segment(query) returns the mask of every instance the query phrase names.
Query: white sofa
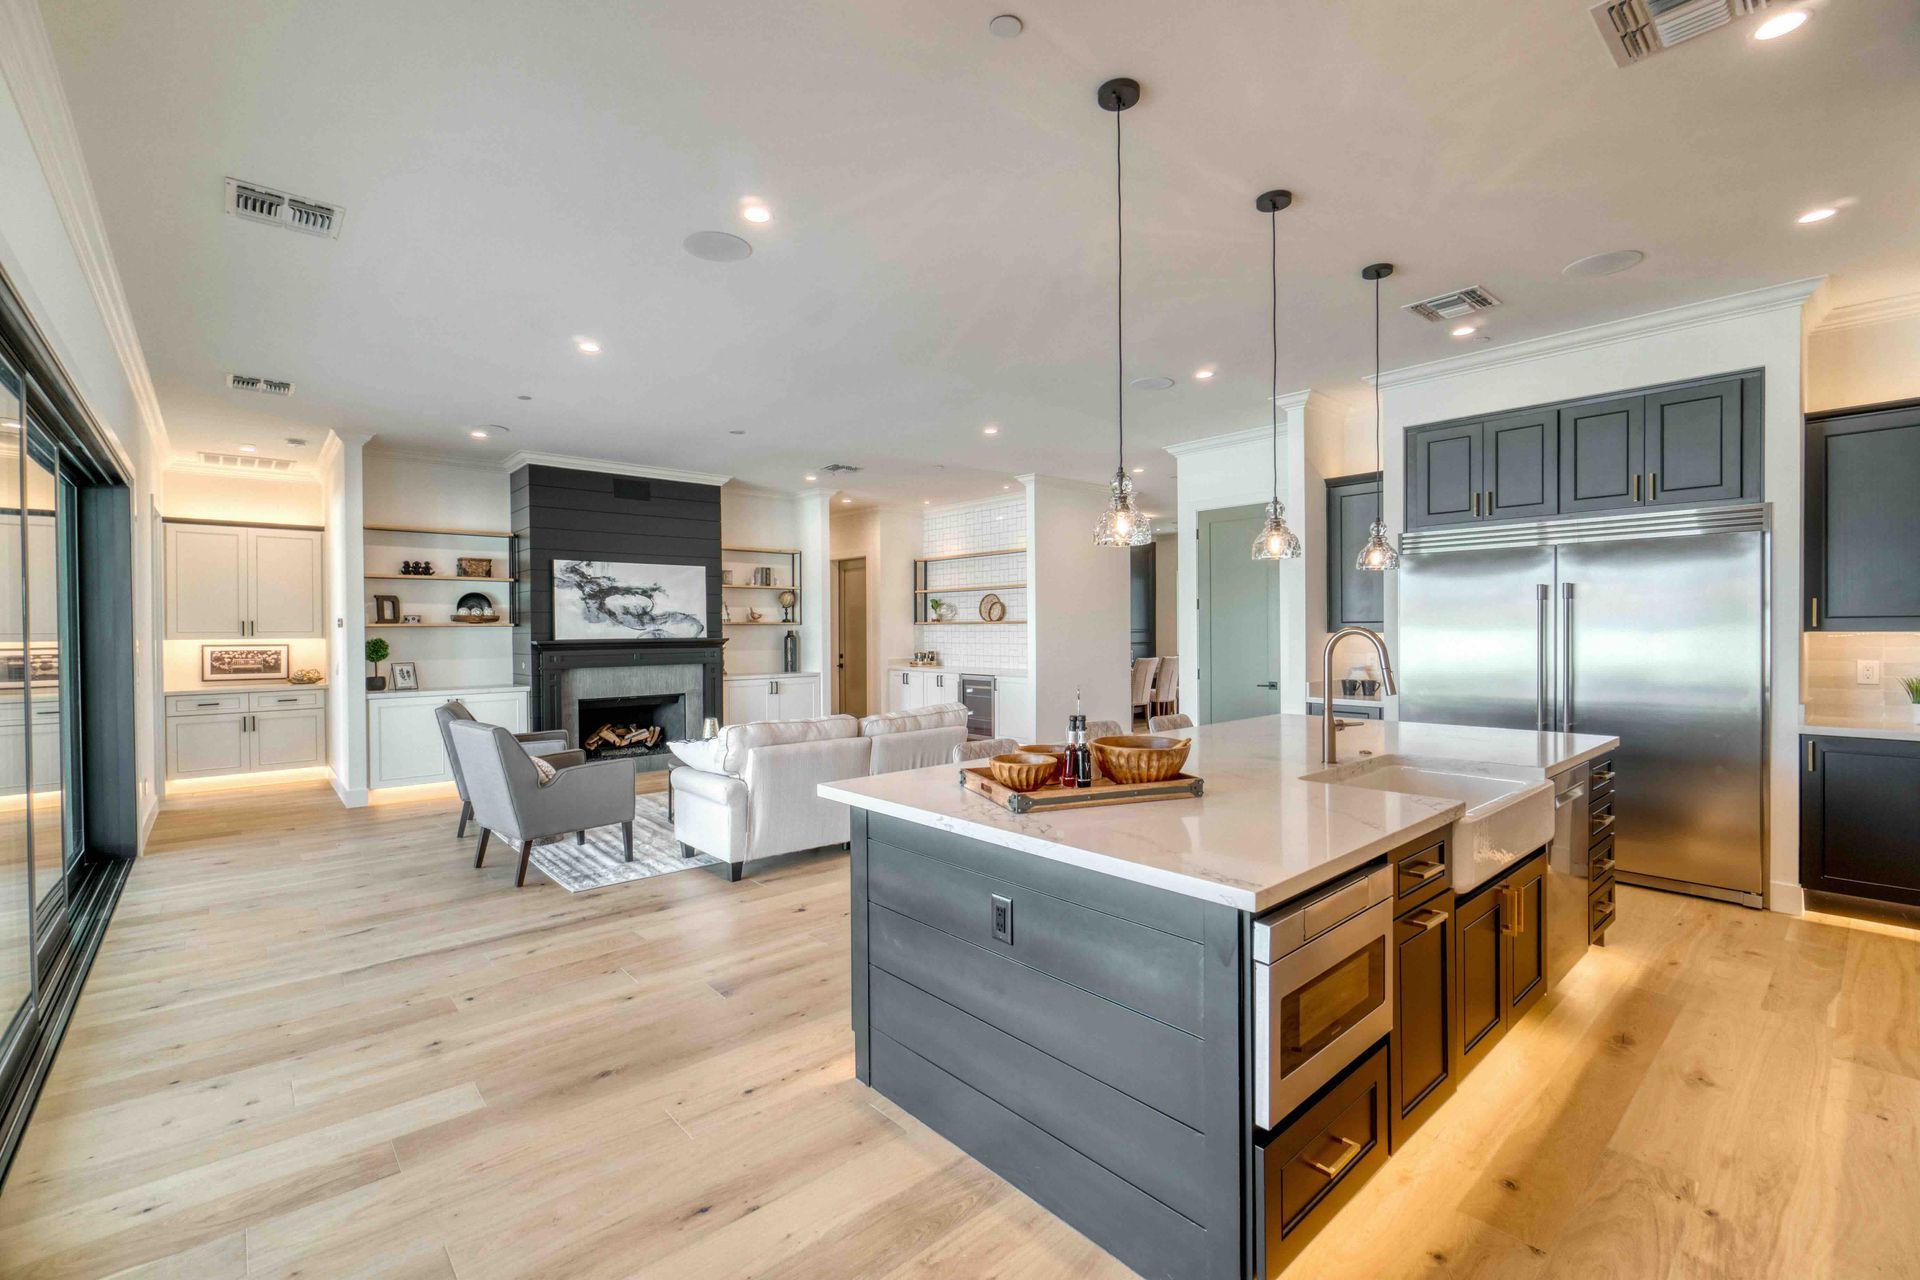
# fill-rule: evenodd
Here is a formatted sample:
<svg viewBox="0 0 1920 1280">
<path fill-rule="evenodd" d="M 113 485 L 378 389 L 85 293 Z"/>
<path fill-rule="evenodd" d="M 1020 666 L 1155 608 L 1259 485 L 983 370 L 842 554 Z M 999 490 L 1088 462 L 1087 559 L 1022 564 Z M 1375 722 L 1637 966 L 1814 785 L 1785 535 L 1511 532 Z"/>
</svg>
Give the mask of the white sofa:
<svg viewBox="0 0 1920 1280">
<path fill-rule="evenodd" d="M 963 704 L 953 703 L 856 719 L 843 714 L 807 720 L 756 722 L 726 726 L 714 739 L 669 744 L 681 764 L 670 772 L 675 836 L 687 857 L 699 851 L 720 860 L 728 880 L 738 880 L 748 866 L 787 854 L 846 843 L 851 835 L 847 806 L 820 798 L 815 791 L 820 783 L 948 763 L 954 747 L 965 741 L 967 713 Z"/>
</svg>

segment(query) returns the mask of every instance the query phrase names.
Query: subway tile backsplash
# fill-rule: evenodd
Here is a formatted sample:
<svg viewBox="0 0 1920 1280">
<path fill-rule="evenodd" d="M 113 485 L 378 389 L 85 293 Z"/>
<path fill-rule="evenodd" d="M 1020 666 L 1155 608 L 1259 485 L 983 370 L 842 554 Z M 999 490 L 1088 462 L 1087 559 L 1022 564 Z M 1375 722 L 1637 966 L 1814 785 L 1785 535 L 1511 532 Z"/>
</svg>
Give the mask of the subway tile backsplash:
<svg viewBox="0 0 1920 1280">
<path fill-rule="evenodd" d="M 924 555 L 933 556 L 1026 547 L 1026 505 L 1024 492 L 989 501 L 926 509 L 923 515 Z M 1008 621 L 1023 621 L 1028 617 L 1026 589 L 994 585 L 1025 581 L 1027 570 L 1025 553 L 930 564 L 927 584 L 932 598 L 943 599 L 957 608 L 956 620 L 978 621 L 980 604 L 989 589 L 1006 604 Z M 1027 628 L 1023 626 L 918 626 L 914 647 L 939 651 L 944 666 L 957 669 L 980 668 L 1023 670 L 1027 664 Z"/>
<path fill-rule="evenodd" d="M 1804 702 L 1808 713 L 1840 715 L 1881 712 L 1910 705 L 1900 678 L 1920 675 L 1920 633 L 1882 632 L 1853 633 L 1808 633 L 1804 634 L 1803 667 Z M 1863 659 L 1878 660 L 1881 665 L 1879 685 L 1862 685 L 1857 682 L 1857 662 Z"/>
</svg>

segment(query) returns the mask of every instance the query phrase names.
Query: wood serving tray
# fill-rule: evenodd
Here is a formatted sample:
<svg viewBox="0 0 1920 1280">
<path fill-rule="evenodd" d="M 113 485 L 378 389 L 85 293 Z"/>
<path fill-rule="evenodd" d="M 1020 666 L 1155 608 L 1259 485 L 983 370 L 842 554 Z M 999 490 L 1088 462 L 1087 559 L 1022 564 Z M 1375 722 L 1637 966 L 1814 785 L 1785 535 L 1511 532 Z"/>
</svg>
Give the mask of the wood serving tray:
<svg viewBox="0 0 1920 1280">
<path fill-rule="evenodd" d="M 1092 786 L 1071 788 L 1055 785 L 1042 787 L 1030 792 L 1017 792 L 995 781 L 986 767 L 965 766 L 960 769 L 960 781 L 965 789 L 987 799 L 1017 815 L 1043 810 L 1055 810 L 1198 797 L 1203 794 L 1203 779 L 1183 773 L 1162 781 L 1136 784 L 1122 784 L 1104 776 L 1097 778 Z"/>
</svg>

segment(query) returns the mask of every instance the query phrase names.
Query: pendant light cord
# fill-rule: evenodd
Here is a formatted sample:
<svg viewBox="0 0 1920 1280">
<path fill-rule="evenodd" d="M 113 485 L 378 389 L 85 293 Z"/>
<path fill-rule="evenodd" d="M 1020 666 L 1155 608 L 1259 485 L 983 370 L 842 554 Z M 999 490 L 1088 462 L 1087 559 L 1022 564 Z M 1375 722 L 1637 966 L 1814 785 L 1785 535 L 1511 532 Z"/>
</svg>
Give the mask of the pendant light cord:
<svg viewBox="0 0 1920 1280">
<path fill-rule="evenodd" d="M 1122 111 L 1115 111 L 1116 233 L 1116 370 L 1117 474 L 1124 477 L 1124 331 L 1123 308 L 1124 284 L 1124 240 L 1121 123 Z"/>
<path fill-rule="evenodd" d="M 1270 401 L 1272 424 L 1272 458 L 1273 502 L 1278 503 L 1278 434 L 1277 411 L 1278 360 L 1277 255 L 1277 209 L 1270 212 L 1270 330 L 1272 346 Z"/>
<path fill-rule="evenodd" d="M 1376 413 L 1376 470 L 1380 472 L 1383 468 L 1383 422 L 1381 413 L 1380 388 L 1381 342 L 1381 290 L 1380 279 L 1376 276 L 1374 307 L 1375 335 L 1375 376 L 1373 384 L 1373 395 Z"/>
</svg>

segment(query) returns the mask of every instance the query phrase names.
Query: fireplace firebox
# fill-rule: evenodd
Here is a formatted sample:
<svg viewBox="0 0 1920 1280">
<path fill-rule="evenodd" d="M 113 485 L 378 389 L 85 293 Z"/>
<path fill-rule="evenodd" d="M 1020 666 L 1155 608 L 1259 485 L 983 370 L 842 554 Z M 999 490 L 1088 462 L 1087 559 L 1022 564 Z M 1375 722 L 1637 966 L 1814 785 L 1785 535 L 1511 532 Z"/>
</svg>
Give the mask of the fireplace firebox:
<svg viewBox="0 0 1920 1280">
<path fill-rule="evenodd" d="M 632 758 L 667 754 L 667 742 L 686 738 L 685 696 L 677 693 L 582 699 L 578 703 L 578 743 L 589 759 Z"/>
</svg>

